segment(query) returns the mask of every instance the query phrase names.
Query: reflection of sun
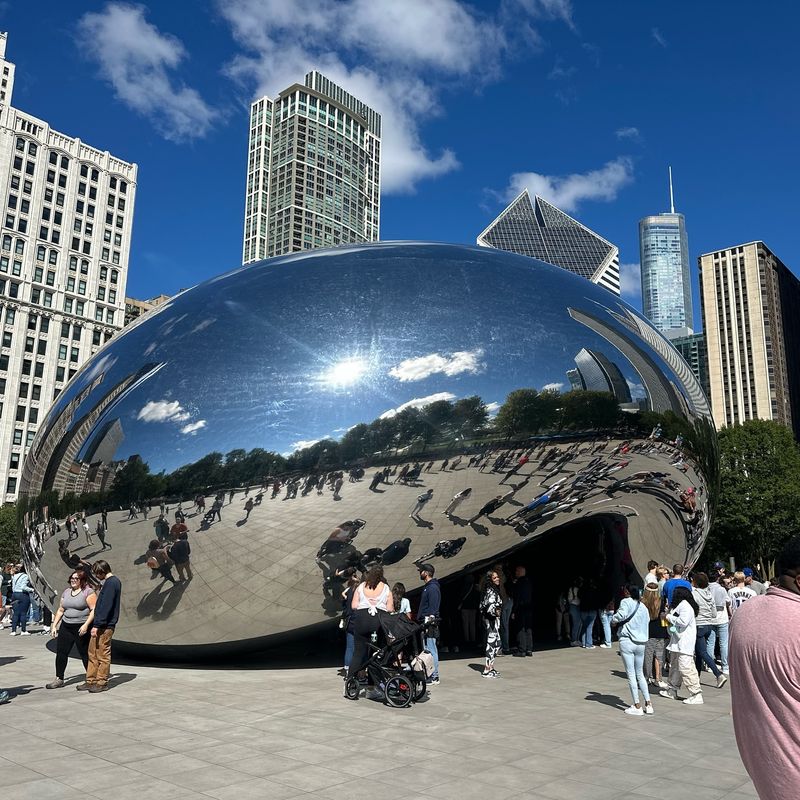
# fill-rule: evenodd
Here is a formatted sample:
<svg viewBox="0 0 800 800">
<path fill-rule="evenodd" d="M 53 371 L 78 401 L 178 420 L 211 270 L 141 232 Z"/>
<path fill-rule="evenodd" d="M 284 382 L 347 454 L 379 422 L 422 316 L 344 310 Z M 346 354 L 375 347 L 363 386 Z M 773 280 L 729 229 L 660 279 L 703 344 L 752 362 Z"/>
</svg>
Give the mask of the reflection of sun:
<svg viewBox="0 0 800 800">
<path fill-rule="evenodd" d="M 345 386 L 355 383 L 366 372 L 367 368 L 366 362 L 359 358 L 348 358 L 335 363 L 326 371 L 322 374 L 321 378 L 324 383 L 337 386 Z"/>
</svg>

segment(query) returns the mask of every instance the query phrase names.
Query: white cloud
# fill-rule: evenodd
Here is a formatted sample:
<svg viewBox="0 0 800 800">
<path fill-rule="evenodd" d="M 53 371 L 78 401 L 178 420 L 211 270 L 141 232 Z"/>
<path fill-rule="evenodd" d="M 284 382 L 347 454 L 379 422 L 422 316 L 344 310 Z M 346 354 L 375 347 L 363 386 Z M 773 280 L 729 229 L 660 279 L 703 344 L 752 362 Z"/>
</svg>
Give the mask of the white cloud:
<svg viewBox="0 0 800 800">
<path fill-rule="evenodd" d="M 667 48 L 668 46 L 667 42 L 663 35 L 657 27 L 653 27 L 651 30 L 651 35 L 655 42 L 663 48 Z"/>
<path fill-rule="evenodd" d="M 577 71 L 577 68 L 573 66 L 564 66 L 560 60 L 558 60 L 547 76 L 549 80 L 563 80 L 568 79 L 574 75 Z"/>
<path fill-rule="evenodd" d="M 165 138 L 176 142 L 206 136 L 217 116 L 217 112 L 207 104 L 196 90 L 181 84 L 170 75 L 188 56 L 180 40 L 159 30 L 145 19 L 146 7 L 120 2 L 110 2 L 102 11 L 86 13 L 78 22 L 79 44 L 87 56 L 98 64 L 101 76 L 111 84 L 118 99 L 136 112 L 149 119 Z"/>
<path fill-rule="evenodd" d="M 434 402 L 445 400 L 446 401 L 451 401 L 456 399 L 456 395 L 449 392 L 439 392 L 420 398 L 415 398 L 404 403 L 395 408 L 388 410 L 379 416 L 382 419 L 387 419 L 393 417 L 400 412 L 408 408 L 421 408 Z"/>
<path fill-rule="evenodd" d="M 546 384 L 542 387 L 542 391 L 553 391 L 558 392 L 566 385 L 562 382 L 554 382 Z"/>
<path fill-rule="evenodd" d="M 189 434 L 193 435 L 199 430 L 206 427 L 207 423 L 206 420 L 201 419 L 196 421 L 197 422 L 190 423 L 182 427 L 179 431 L 183 434 Z"/>
<path fill-rule="evenodd" d="M 504 0 L 494 17 L 480 12 L 463 0 L 248 0 L 217 0 L 217 6 L 242 51 L 226 67 L 227 74 L 254 90 L 255 96 L 272 95 L 301 80 L 307 71 L 316 69 L 382 114 L 381 190 L 387 194 L 412 192 L 420 181 L 451 172 L 460 166 L 454 151 L 446 146 L 433 153 L 422 142 L 420 123 L 441 114 L 440 87 L 460 81 L 479 86 L 496 77 L 511 39 L 533 39 L 529 19 L 559 19 L 571 24 L 571 9 L 567 0 Z"/>
<path fill-rule="evenodd" d="M 633 164 L 631 159 L 623 156 L 607 163 L 602 168 L 583 173 L 576 173 L 558 176 L 550 176 L 532 172 L 517 173 L 511 176 L 509 185 L 503 194 L 504 199 L 511 200 L 526 188 L 532 195 L 537 194 L 567 212 L 575 211 L 579 204 L 588 200 L 610 201 L 615 199 L 622 188 L 633 181 Z"/>
<path fill-rule="evenodd" d="M 498 412 L 501 407 L 501 403 L 495 401 L 490 403 L 486 404 L 486 408 L 488 413 L 490 417 L 496 416 Z"/>
<path fill-rule="evenodd" d="M 138 414 L 137 419 L 147 422 L 182 422 L 190 419 L 190 414 L 184 410 L 178 401 L 160 400 L 162 401 L 148 401 Z"/>
<path fill-rule="evenodd" d="M 449 376 L 453 376 L 466 372 L 475 374 L 483 370 L 486 366 L 480 361 L 484 351 L 479 348 L 472 351 L 458 351 L 448 356 L 437 353 L 433 353 L 425 356 L 407 359 L 389 370 L 389 375 L 403 382 L 418 381 L 439 373 Z"/>
<path fill-rule="evenodd" d="M 299 440 L 294 442 L 290 445 L 292 453 L 293 452 L 304 449 L 312 446 L 322 440 L 320 439 L 316 439 L 314 440 Z"/>
<path fill-rule="evenodd" d="M 630 125 L 629 127 L 622 127 L 616 130 L 615 134 L 618 139 L 625 140 L 625 139 L 637 142 L 641 140 L 641 135 L 639 129 Z"/>
<path fill-rule="evenodd" d="M 640 263 L 625 263 L 620 265 L 620 286 L 622 299 L 638 308 L 641 308 L 641 284 Z"/>
</svg>

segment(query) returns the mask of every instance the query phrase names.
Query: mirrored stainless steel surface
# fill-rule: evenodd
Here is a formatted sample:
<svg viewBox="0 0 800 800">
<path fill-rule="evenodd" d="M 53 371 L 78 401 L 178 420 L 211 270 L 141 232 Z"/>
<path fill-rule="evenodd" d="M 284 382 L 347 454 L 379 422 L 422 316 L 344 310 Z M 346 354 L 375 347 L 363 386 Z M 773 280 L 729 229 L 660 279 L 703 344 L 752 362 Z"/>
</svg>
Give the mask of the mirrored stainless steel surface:
<svg viewBox="0 0 800 800">
<path fill-rule="evenodd" d="M 705 396 L 679 353 L 637 312 L 600 287 L 548 264 L 497 250 L 426 243 L 381 243 L 308 252 L 264 261 L 213 279 L 174 298 L 111 341 L 77 374 L 51 408 L 25 462 L 19 506 L 21 540 L 28 570 L 39 592 L 54 604 L 75 564 L 106 558 L 124 585 L 117 640 L 174 657 L 252 646 L 333 624 L 341 608 L 340 592 L 349 573 L 381 560 L 390 580 L 419 588 L 417 564 L 430 561 L 441 579 L 485 564 L 582 519 L 597 518 L 608 528 L 609 556 L 625 579 L 641 580 L 647 560 L 695 562 L 708 531 L 717 494 L 716 439 Z M 190 567 L 154 570 L 152 559 L 185 528 L 191 550 Z"/>
</svg>

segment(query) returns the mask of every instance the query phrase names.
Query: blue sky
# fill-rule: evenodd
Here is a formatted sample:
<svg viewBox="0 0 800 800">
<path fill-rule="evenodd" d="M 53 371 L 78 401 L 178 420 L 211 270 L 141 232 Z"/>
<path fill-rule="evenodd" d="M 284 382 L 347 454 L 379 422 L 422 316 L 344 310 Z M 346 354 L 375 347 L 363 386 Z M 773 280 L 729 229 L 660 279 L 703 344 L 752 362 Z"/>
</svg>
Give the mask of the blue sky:
<svg viewBox="0 0 800 800">
<path fill-rule="evenodd" d="M 618 245 L 624 265 L 638 263 L 638 219 L 668 208 L 667 164 L 673 164 L 677 208 L 686 215 L 691 255 L 760 238 L 797 272 L 800 231 L 795 221 L 799 122 L 794 34 L 800 14 L 791 4 L 714 3 L 574 2 L 567 0 L 496 0 L 470 3 L 453 0 L 176 0 L 138 5 L 101 2 L 48 3 L 46 15 L 36 3 L 0 2 L 0 27 L 9 31 L 8 58 L 18 65 L 13 105 L 48 120 L 54 127 L 141 165 L 127 293 L 141 297 L 173 292 L 238 265 L 240 261 L 248 104 L 259 93 L 278 91 L 316 66 L 384 113 L 384 183 L 381 238 L 471 242 L 519 187 L 530 186 Z M 637 287 L 635 266 L 625 266 L 626 285 Z"/>
</svg>

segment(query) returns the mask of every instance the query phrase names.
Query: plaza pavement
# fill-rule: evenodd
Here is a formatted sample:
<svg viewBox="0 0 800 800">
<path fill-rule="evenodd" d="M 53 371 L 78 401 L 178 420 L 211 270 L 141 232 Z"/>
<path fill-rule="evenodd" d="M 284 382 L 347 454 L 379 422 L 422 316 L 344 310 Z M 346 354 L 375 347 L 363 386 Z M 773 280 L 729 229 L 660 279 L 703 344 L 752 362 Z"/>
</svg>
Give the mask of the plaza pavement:
<svg viewBox="0 0 800 800">
<path fill-rule="evenodd" d="M 520 800 L 639 800 L 681 793 L 695 800 L 753 800 L 756 795 L 740 761 L 733 736 L 728 689 L 705 688 L 706 705 L 693 708 L 655 696 L 655 716 L 638 718 L 621 713 L 630 696 L 616 647 L 610 650 L 570 648 L 537 652 L 529 659 L 499 658 L 500 680 L 486 681 L 479 676 L 480 657 L 452 656 L 441 665 L 442 685 L 432 688 L 428 701 L 400 711 L 363 698 L 354 703 L 341 698 L 342 683 L 328 655 L 277 662 L 275 654 L 241 666 L 183 668 L 114 664 L 111 691 L 96 696 L 74 691 L 83 674 L 78 661 L 70 659 L 67 688 L 47 692 L 43 685 L 53 678 L 53 657 L 44 637 L 9 637 L 7 629 L 0 634 L 0 686 L 11 690 L 12 700 L 0 708 L 4 734 L 0 778 L 6 795 L 17 800 L 75 800 L 98 797 L 122 800 L 337 798 L 355 797 Z"/>
</svg>

